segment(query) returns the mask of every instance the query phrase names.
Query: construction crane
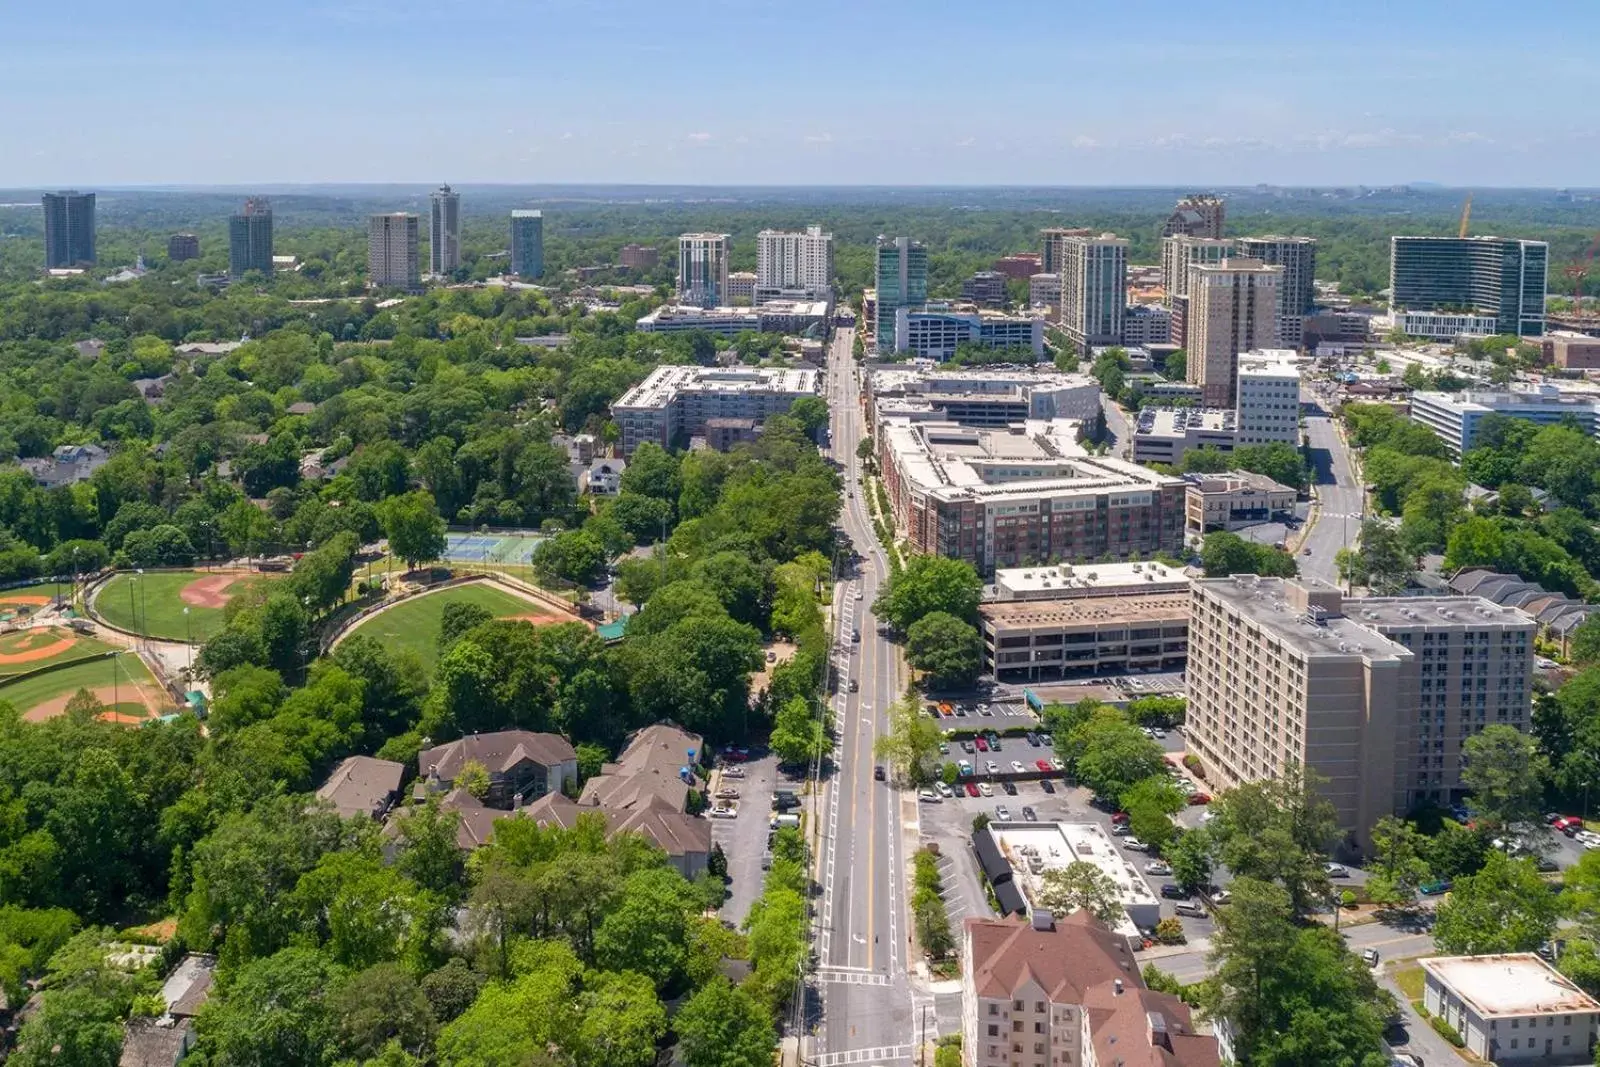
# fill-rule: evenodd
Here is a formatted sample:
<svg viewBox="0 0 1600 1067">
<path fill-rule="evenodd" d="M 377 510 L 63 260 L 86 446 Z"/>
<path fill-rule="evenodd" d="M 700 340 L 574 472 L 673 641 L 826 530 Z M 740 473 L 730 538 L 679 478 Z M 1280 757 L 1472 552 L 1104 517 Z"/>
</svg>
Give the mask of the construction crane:
<svg viewBox="0 0 1600 1067">
<path fill-rule="evenodd" d="M 1467 238 L 1471 215 L 1472 195 L 1470 192 L 1465 199 L 1460 219 L 1458 237 L 1463 238 Z"/>
<path fill-rule="evenodd" d="M 1569 265 L 1563 271 L 1565 277 L 1573 282 L 1573 314 L 1581 314 L 1583 298 L 1583 283 L 1591 268 L 1596 255 L 1600 248 L 1600 233 L 1597 233 L 1590 245 L 1583 260 Z"/>
</svg>

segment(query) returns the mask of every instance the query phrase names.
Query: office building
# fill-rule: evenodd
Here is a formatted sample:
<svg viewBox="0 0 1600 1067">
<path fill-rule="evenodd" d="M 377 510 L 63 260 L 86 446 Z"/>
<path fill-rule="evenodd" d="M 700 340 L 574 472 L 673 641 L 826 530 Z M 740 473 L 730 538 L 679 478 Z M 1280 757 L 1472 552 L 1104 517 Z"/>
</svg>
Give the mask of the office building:
<svg viewBox="0 0 1600 1067">
<path fill-rule="evenodd" d="M 1525 952 L 1478 956 L 1434 957 L 1420 960 L 1424 978 L 1424 1008 L 1460 1034 L 1467 1051 L 1480 1060 L 1499 1065 L 1573 1065 L 1593 1063 L 1600 1003 L 1536 954 Z"/>
<path fill-rule="evenodd" d="M 1486 337 L 1500 334 L 1500 319 L 1494 315 L 1484 315 L 1463 311 L 1436 311 L 1395 309 L 1387 317 L 1387 327 L 1407 337 L 1424 340 L 1451 342 L 1464 337 Z"/>
<path fill-rule="evenodd" d="M 1543 359 L 1547 362 L 1564 369 L 1579 369 L 1583 370 L 1600 369 L 1600 338 L 1572 331 L 1554 330 L 1538 339 L 1541 346 Z"/>
<path fill-rule="evenodd" d="M 1045 273 L 1037 273 L 1029 277 L 1029 302 L 1032 307 L 1042 307 L 1051 309 L 1054 313 L 1053 317 L 1058 319 L 1061 299 L 1061 278 L 1059 274 Z"/>
<path fill-rule="evenodd" d="M 761 422 L 773 414 L 786 414 L 796 399 L 820 395 L 820 372 L 771 368 L 711 368 L 695 366 L 671 365 L 656 368 L 645 380 L 628 391 L 611 406 L 612 416 L 621 429 L 624 455 L 630 457 L 640 444 L 649 441 L 666 448 L 678 440 L 705 433 L 708 419 L 750 419 Z"/>
<path fill-rule="evenodd" d="M 513 209 L 510 218 L 510 265 L 512 274 L 524 279 L 534 279 L 542 277 L 544 272 L 542 209 Z"/>
<path fill-rule="evenodd" d="M 1187 296 L 1190 270 L 1193 266 L 1216 264 L 1234 256 L 1234 242 L 1230 240 L 1195 237 L 1179 234 L 1163 238 L 1161 248 L 1161 280 L 1164 306 L 1170 309 L 1174 306 L 1174 299 Z"/>
<path fill-rule="evenodd" d="M 460 196 L 446 184 L 431 193 L 430 200 L 430 236 L 429 273 L 436 277 L 441 277 L 451 274 L 461 266 L 460 233 Z"/>
<path fill-rule="evenodd" d="M 96 262 L 96 194 L 71 191 L 42 194 L 46 262 L 46 269 L 65 269 L 93 266 Z"/>
<path fill-rule="evenodd" d="M 1390 310 L 1458 312 L 1465 310 L 1496 319 L 1496 334 L 1535 336 L 1544 334 L 1548 247 L 1545 242 L 1483 236 L 1462 238 L 1393 236 L 1391 240 Z"/>
<path fill-rule="evenodd" d="M 1299 445 L 1300 371 L 1295 352 L 1285 349 L 1268 349 L 1246 353 L 1239 356 L 1236 406 L 1237 446 L 1279 443 Z"/>
<path fill-rule="evenodd" d="M 1221 1062 L 1216 1038 L 1197 1033 L 1191 1010 L 1178 997 L 1145 989 L 1139 961 L 1133 956 L 1127 937 L 1102 927 L 1085 909 L 1060 918 L 1041 908 L 1025 919 L 965 919 L 962 928 L 962 1063 L 967 1067 L 1046 1067 L 1090 1065 L 1134 1067 L 1216 1067 Z M 1024 838 L 1048 833 L 1046 826 L 1031 835 L 1017 827 Z M 1120 862 L 1114 876 L 1127 880 Z M 1101 857 L 1086 843 L 1085 851 Z"/>
<path fill-rule="evenodd" d="M 236 280 L 255 270 L 269 280 L 273 274 L 273 216 L 270 203 L 265 197 L 248 198 L 240 212 L 229 217 L 229 277 Z"/>
<path fill-rule="evenodd" d="M 917 551 L 968 560 L 982 573 L 1039 561 L 1147 557 L 1159 551 L 1177 552 L 1182 544 L 1183 481 L 1113 457 L 1088 455 L 1077 439 L 1082 425 L 1071 419 L 1031 420 L 1001 430 L 886 416 L 876 426 L 880 468 L 897 527 Z"/>
<path fill-rule="evenodd" d="M 1474 447 L 1477 428 L 1484 418 L 1492 414 L 1549 426 L 1571 418 L 1585 434 L 1595 434 L 1600 427 L 1596 400 L 1591 396 L 1566 394 L 1554 385 L 1547 384 L 1528 388 L 1499 390 L 1476 390 L 1453 393 L 1417 391 L 1411 395 L 1410 419 L 1433 431 L 1448 447 L 1456 459 Z"/>
<path fill-rule="evenodd" d="M 375 214 L 369 217 L 368 286 L 375 288 L 400 288 L 412 291 L 420 289 L 419 242 L 419 217 L 413 213 Z"/>
<path fill-rule="evenodd" d="M 922 244 L 903 237 L 891 239 L 880 236 L 877 243 L 875 277 L 875 339 L 878 352 L 886 354 L 894 352 L 895 332 L 898 311 L 902 308 L 919 309 L 927 303 L 927 253 Z"/>
<path fill-rule="evenodd" d="M 1163 237 L 1178 235 L 1216 239 L 1222 238 L 1224 230 L 1225 206 L 1221 199 L 1210 195 L 1192 195 L 1179 200 L 1174 210 L 1165 223 L 1162 232 Z"/>
<path fill-rule="evenodd" d="M 1061 328 L 1082 351 L 1093 345 L 1121 344 L 1126 301 L 1127 241 L 1108 233 L 1097 236 L 1062 236 L 1059 241 L 1062 281 Z"/>
<path fill-rule="evenodd" d="M 1237 413 L 1231 409 L 1188 407 L 1147 407 L 1139 410 L 1133 426 L 1132 456 L 1136 463 L 1178 464 L 1189 450 L 1207 448 L 1230 453 L 1238 444 Z"/>
<path fill-rule="evenodd" d="M 730 272 L 728 276 L 728 285 L 725 296 L 729 304 L 737 304 L 741 303 L 747 306 L 754 303 L 757 289 L 757 275 L 753 272 Z"/>
<path fill-rule="evenodd" d="M 1172 313 L 1169 309 L 1156 305 L 1135 305 L 1125 308 L 1123 320 L 1123 346 L 1141 347 L 1169 343 L 1171 338 Z"/>
<path fill-rule="evenodd" d="M 1208 782 L 1221 789 L 1282 775 L 1292 764 L 1306 767 L 1328 781 L 1324 789 L 1352 843 L 1366 849 L 1370 828 L 1383 816 L 1402 814 L 1421 802 L 1448 803 L 1462 798 L 1462 743 L 1490 723 L 1528 728 L 1535 623 L 1527 615 L 1477 597 L 1446 596 L 1344 599 L 1335 588 L 1310 588 L 1293 580 L 1238 576 L 1194 582 L 1190 627 L 1186 736 L 1190 752 L 1201 758 Z"/>
<path fill-rule="evenodd" d="M 1004 275 L 1010 280 L 1027 281 L 1035 274 L 1042 272 L 1042 258 L 1038 252 L 1013 253 L 999 258 L 993 264 L 992 269 Z"/>
<path fill-rule="evenodd" d="M 655 247 L 638 245 L 630 243 L 622 247 L 619 253 L 619 265 L 625 269 L 634 270 L 647 270 L 655 268 L 659 263 L 659 252 Z"/>
<path fill-rule="evenodd" d="M 170 235 L 168 242 L 167 254 L 170 262 L 181 262 L 200 258 L 200 243 L 197 235 L 188 233 Z"/>
<path fill-rule="evenodd" d="M 1194 536 L 1215 530 L 1230 531 L 1240 527 L 1273 521 L 1293 514 L 1298 494 L 1295 489 L 1281 484 L 1264 475 L 1245 471 L 1186 474 L 1186 531 Z"/>
<path fill-rule="evenodd" d="M 757 264 L 753 297 L 756 302 L 771 299 L 831 300 L 833 295 L 834 257 L 833 234 L 823 232 L 819 226 L 810 226 L 803 232 L 764 230 L 757 234 Z"/>
<path fill-rule="evenodd" d="M 730 234 L 691 233 L 682 235 L 679 240 L 678 297 L 682 304 L 709 308 L 727 305 L 730 246 Z"/>
<path fill-rule="evenodd" d="M 896 312 L 893 351 L 943 362 L 953 358 L 961 344 L 970 344 L 985 348 L 1025 350 L 1031 358 L 1042 357 L 1044 320 L 1040 318 L 1011 316 L 992 311 L 959 312 L 930 305 L 920 309 L 901 307 Z"/>
<path fill-rule="evenodd" d="M 1091 424 L 1101 416 L 1101 390 L 1098 382 L 1085 374 L 1062 374 L 1047 365 L 1039 368 L 992 367 L 970 370 L 941 370 L 894 366 L 870 371 L 866 383 L 871 400 L 868 409 L 869 430 L 886 417 L 920 421 L 952 422 L 970 426 L 1001 428 L 1031 420 L 1071 419 Z"/>
<path fill-rule="evenodd" d="M 1182 670 L 1187 656 L 1189 596 L 1186 590 L 1168 593 L 1146 593 L 1088 598 L 1067 597 L 1051 600 L 1027 600 L 985 603 L 979 609 L 985 671 L 1004 681 L 1057 680 L 1074 674 L 1108 672 L 1120 675 L 1132 670 Z"/>
<path fill-rule="evenodd" d="M 636 329 L 642 332 L 672 332 L 701 331 L 731 338 L 748 331 L 772 333 L 821 335 L 826 333 L 831 318 L 829 305 L 823 301 L 782 301 L 774 300 L 756 307 L 705 307 L 682 305 L 662 305 L 636 321 Z"/>
<path fill-rule="evenodd" d="M 1095 233 L 1089 228 L 1069 228 L 1053 227 L 1041 229 L 1042 252 L 1040 258 L 1040 273 L 1060 273 L 1062 268 L 1061 241 L 1066 238 L 1091 237 Z"/>
<path fill-rule="evenodd" d="M 1180 594 L 1187 598 L 1191 582 L 1184 570 L 1153 561 L 1138 562 L 1066 564 L 996 569 L 992 583 L 984 588 L 983 597 L 986 603 L 1025 601 L 1049 601 L 1078 598 L 1141 596 L 1155 594 Z"/>
<path fill-rule="evenodd" d="M 963 280 L 960 295 L 962 300 L 994 308 L 1002 308 L 1008 303 L 1006 290 L 1007 276 L 997 271 L 980 271 Z"/>
<path fill-rule="evenodd" d="M 1278 344 L 1286 348 L 1302 348 L 1304 318 L 1314 310 L 1315 289 L 1316 242 L 1313 238 L 1270 235 L 1261 237 L 1240 238 L 1237 242 L 1238 255 L 1282 267 L 1284 272 L 1279 288 Z"/>
<path fill-rule="evenodd" d="M 1238 354 L 1246 351 L 1277 347 L 1278 291 L 1284 268 L 1248 259 L 1225 259 L 1218 263 L 1191 266 L 1188 283 L 1185 337 L 1188 381 L 1201 386 L 1206 407 L 1232 407 L 1235 403 Z"/>
</svg>

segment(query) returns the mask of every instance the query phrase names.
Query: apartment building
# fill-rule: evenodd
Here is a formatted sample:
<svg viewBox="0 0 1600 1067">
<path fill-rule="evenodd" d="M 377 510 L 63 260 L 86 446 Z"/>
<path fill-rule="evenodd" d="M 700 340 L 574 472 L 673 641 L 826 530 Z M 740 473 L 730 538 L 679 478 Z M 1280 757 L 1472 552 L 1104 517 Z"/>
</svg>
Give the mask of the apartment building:
<svg viewBox="0 0 1600 1067">
<path fill-rule="evenodd" d="M 619 252 L 619 265 L 625 269 L 634 270 L 645 270 L 654 269 L 659 263 L 659 253 L 658 248 L 631 243 L 623 246 Z"/>
<path fill-rule="evenodd" d="M 691 306 L 714 307 L 728 304 L 727 296 L 731 237 L 727 234 L 689 233 L 680 236 L 677 296 L 680 302 Z"/>
<path fill-rule="evenodd" d="M 1480 236 L 1463 238 L 1395 236 L 1391 238 L 1390 310 L 1458 312 L 1464 309 L 1496 319 L 1494 333 L 1527 336 L 1544 334 L 1548 257 L 1547 242 Z"/>
<path fill-rule="evenodd" d="M 169 261 L 179 262 L 200 258 L 200 243 L 197 235 L 190 233 L 172 234 L 168 240 L 167 252 Z"/>
<path fill-rule="evenodd" d="M 877 427 L 880 467 L 897 526 L 918 551 L 969 560 L 980 572 L 1052 559 L 1075 561 L 1109 556 L 1122 559 L 1181 549 L 1182 481 L 1120 459 L 1088 455 L 1077 440 L 1080 424 L 1068 419 L 1032 420 L 998 430 L 885 416 Z"/>
<path fill-rule="evenodd" d="M 1573 331 L 1554 330 L 1539 339 L 1544 360 L 1564 369 L 1580 369 L 1585 370 L 1600 369 L 1600 338 Z"/>
<path fill-rule="evenodd" d="M 755 302 L 757 288 L 757 274 L 753 272 L 730 272 L 728 276 L 728 286 L 725 294 L 727 302 L 732 303 L 742 301 L 746 304 L 751 304 Z"/>
<path fill-rule="evenodd" d="M 1008 301 L 1006 289 L 1007 276 L 1000 271 L 978 271 L 963 281 L 961 288 L 961 300 L 993 308 L 1004 308 Z"/>
<path fill-rule="evenodd" d="M 1173 313 L 1165 307 L 1154 305 L 1136 305 L 1125 308 L 1123 323 L 1123 345 L 1131 347 L 1140 347 L 1170 343 Z"/>
<path fill-rule="evenodd" d="M 893 365 L 869 370 L 866 383 L 871 399 L 868 409 L 869 431 L 886 417 L 917 421 L 947 421 L 969 426 L 1003 428 L 1029 420 L 1071 419 L 1090 424 L 1101 417 L 1101 388 L 1096 380 L 1084 374 L 1063 374 L 1052 369 L 998 367 L 972 370 L 922 369 Z"/>
<path fill-rule="evenodd" d="M 375 214 L 369 217 L 368 286 L 374 288 L 400 288 L 413 291 L 421 289 L 419 257 L 419 217 L 412 213 Z"/>
<path fill-rule="evenodd" d="M 1029 920 L 967 918 L 962 927 L 962 1062 L 968 1067 L 1064 1067 L 1159 1065 L 1163 1067 L 1218 1067 L 1220 1056 L 1216 1039 L 1197 1032 L 1190 1009 L 1177 997 L 1147 990 L 1126 939 L 1102 927 L 1084 910 L 1059 919 L 1044 911 L 1035 911 Z"/>
<path fill-rule="evenodd" d="M 1238 446 L 1274 443 L 1298 444 L 1300 436 L 1299 421 L 1301 376 L 1296 353 L 1287 349 L 1265 349 L 1242 354 L 1238 362 L 1236 417 Z"/>
<path fill-rule="evenodd" d="M 1059 274 L 1042 272 L 1031 275 L 1029 279 L 1029 306 L 1051 308 L 1055 313 L 1055 318 L 1059 318 L 1061 294 L 1061 278 Z"/>
<path fill-rule="evenodd" d="M 445 184 L 430 194 L 430 233 L 429 272 L 437 278 L 453 273 L 461 264 L 460 195 Z"/>
<path fill-rule="evenodd" d="M 1189 639 L 1187 740 L 1217 788 L 1279 776 L 1291 765 L 1305 766 L 1327 780 L 1325 790 L 1352 845 L 1367 848 L 1370 828 L 1384 815 L 1401 814 L 1423 801 L 1446 803 L 1460 798 L 1462 742 L 1491 723 L 1528 728 L 1534 624 L 1525 614 L 1475 597 L 1343 598 L 1336 588 L 1311 588 L 1296 581 L 1244 575 L 1198 581 L 1193 584 Z"/>
<path fill-rule="evenodd" d="M 832 233 L 823 233 L 820 226 L 810 226 L 803 232 L 764 230 L 757 234 L 757 267 L 754 298 L 758 303 L 768 299 L 832 300 L 834 265 L 834 245 Z"/>
<path fill-rule="evenodd" d="M 1547 384 L 1528 388 L 1497 390 L 1473 390 L 1456 393 L 1417 391 L 1411 395 L 1410 419 L 1432 430 L 1448 447 L 1456 459 L 1474 446 L 1477 429 L 1482 420 L 1492 414 L 1531 422 L 1537 425 L 1552 425 L 1571 418 L 1587 434 L 1595 435 L 1600 428 L 1599 405 L 1589 396 L 1563 393 L 1557 386 Z"/>
<path fill-rule="evenodd" d="M 920 309 L 927 303 L 927 253 L 922 244 L 903 237 L 891 239 L 880 236 L 877 243 L 873 312 L 871 319 L 873 330 L 872 337 L 879 352 L 891 354 L 894 350 L 897 313 L 901 308 Z"/>
<path fill-rule="evenodd" d="M 1025 349 L 1036 359 L 1044 354 L 1044 320 L 1040 318 L 1007 315 L 988 310 L 960 311 L 929 305 L 920 309 L 901 307 L 895 312 L 894 351 L 941 362 L 951 360 L 963 343 L 991 349 Z"/>
<path fill-rule="evenodd" d="M 1439 311 L 1395 309 L 1387 317 L 1387 327 L 1411 338 L 1450 342 L 1462 337 L 1487 337 L 1499 333 L 1500 320 L 1497 316 L 1480 314 L 1467 311 Z"/>
<path fill-rule="evenodd" d="M 984 587 L 984 602 L 1055 600 L 1074 598 L 1137 596 L 1151 594 L 1181 594 L 1187 598 L 1192 581 L 1183 570 L 1154 561 L 1066 564 L 997 569 L 992 584 Z"/>
<path fill-rule="evenodd" d="M 73 191 L 43 193 L 41 201 L 43 211 L 46 269 L 53 270 L 93 266 L 96 262 L 96 194 Z"/>
<path fill-rule="evenodd" d="M 273 276 L 273 215 L 269 199 L 262 197 L 254 197 L 246 200 L 241 211 L 229 217 L 229 278 L 237 280 L 253 269 L 267 279 Z"/>
<path fill-rule="evenodd" d="M 1314 281 L 1317 243 L 1314 238 L 1273 235 L 1237 239 L 1238 256 L 1260 260 L 1266 264 L 1281 266 L 1284 272 L 1279 289 L 1278 324 L 1278 345 L 1299 350 L 1303 343 L 1304 317 L 1314 310 L 1315 296 Z"/>
<path fill-rule="evenodd" d="M 1060 322 L 1063 332 L 1083 351 L 1094 345 L 1121 344 L 1126 303 L 1128 242 L 1109 233 L 1097 236 L 1064 236 L 1059 239 L 1062 285 Z"/>
<path fill-rule="evenodd" d="M 1281 484 L 1264 475 L 1246 471 L 1186 474 L 1186 530 L 1195 536 L 1214 530 L 1232 530 L 1238 527 L 1271 521 L 1275 518 L 1293 513 L 1297 497 L 1296 489 Z"/>
<path fill-rule="evenodd" d="M 1176 234 L 1162 238 L 1161 251 L 1161 281 L 1163 292 L 1163 306 L 1173 309 L 1175 299 L 1187 296 L 1190 271 L 1193 266 L 1216 264 L 1235 255 L 1233 241 L 1227 239 L 1189 236 L 1185 234 Z"/>
<path fill-rule="evenodd" d="M 542 209 L 514 209 L 510 216 L 510 255 L 511 273 L 523 279 L 536 279 L 542 277 L 544 270 Z"/>
<path fill-rule="evenodd" d="M 757 307 L 702 307 L 695 305 L 661 305 L 636 321 L 636 329 L 642 332 L 703 332 L 731 338 L 748 331 L 778 333 L 826 332 L 830 319 L 829 305 L 824 301 L 802 302 L 772 300 Z"/>
<path fill-rule="evenodd" d="M 1202 387 L 1206 407 L 1231 407 L 1235 404 L 1238 355 L 1251 350 L 1277 347 L 1278 292 L 1284 268 L 1249 259 L 1225 259 L 1215 264 L 1201 264 L 1191 267 L 1188 283 L 1185 340 L 1188 356 L 1188 380 Z"/>
<path fill-rule="evenodd" d="M 1042 271 L 1042 256 L 1037 252 L 1022 252 L 1001 257 L 994 261 L 992 269 L 1012 280 L 1027 281 L 1035 274 Z"/>
<path fill-rule="evenodd" d="M 1086 228 L 1072 228 L 1053 227 L 1040 230 L 1042 250 L 1040 257 L 1039 273 L 1060 273 L 1063 261 L 1061 246 L 1061 241 L 1066 238 L 1089 237 L 1093 236 L 1093 231 Z"/>
<path fill-rule="evenodd" d="M 656 368 L 645 380 L 628 391 L 611 406 L 612 415 L 622 430 L 623 454 L 630 457 L 640 444 L 648 441 L 668 449 L 677 439 L 704 433 L 709 419 L 748 419 L 760 422 L 774 414 L 787 413 L 796 399 L 820 394 L 821 383 L 819 371 L 769 368 L 715 368 L 673 365 Z"/>
<path fill-rule="evenodd" d="M 1175 235 L 1220 239 L 1223 235 L 1225 215 L 1225 201 L 1211 195 L 1192 195 L 1179 200 L 1174 210 L 1165 223 L 1162 232 L 1163 237 Z"/>
<path fill-rule="evenodd" d="M 1462 1037 L 1467 1051 L 1484 1061 L 1499 1065 L 1580 1065 L 1593 1063 L 1600 1015 L 1600 1002 L 1533 952 L 1507 954 L 1426 958 L 1420 961 L 1424 975 L 1424 1004 L 1428 1012 L 1444 1020 Z"/>
</svg>

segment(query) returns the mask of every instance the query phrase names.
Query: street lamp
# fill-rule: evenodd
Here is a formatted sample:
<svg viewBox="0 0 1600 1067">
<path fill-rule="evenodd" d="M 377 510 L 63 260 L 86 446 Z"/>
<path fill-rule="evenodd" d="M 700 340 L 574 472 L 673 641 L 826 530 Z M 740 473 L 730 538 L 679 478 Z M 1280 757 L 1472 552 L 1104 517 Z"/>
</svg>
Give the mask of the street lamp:
<svg viewBox="0 0 1600 1067">
<path fill-rule="evenodd" d="M 192 631 L 189 606 L 186 606 L 181 610 L 184 617 L 186 632 L 187 664 L 188 668 L 192 673 Z"/>
</svg>

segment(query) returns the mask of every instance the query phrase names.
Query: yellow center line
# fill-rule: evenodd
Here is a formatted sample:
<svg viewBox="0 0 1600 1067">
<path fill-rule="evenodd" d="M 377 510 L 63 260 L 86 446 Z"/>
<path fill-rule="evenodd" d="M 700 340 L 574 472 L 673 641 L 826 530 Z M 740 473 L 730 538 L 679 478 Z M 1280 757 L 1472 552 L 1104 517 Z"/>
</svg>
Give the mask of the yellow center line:
<svg viewBox="0 0 1600 1067">
<path fill-rule="evenodd" d="M 869 968 L 875 967 L 876 943 L 874 932 L 874 912 L 876 883 L 875 874 L 876 857 L 875 853 L 876 837 L 876 795 L 875 778 L 869 778 L 868 860 L 867 875 L 867 964 Z M 875 659 L 876 640 L 864 650 L 862 658 L 862 672 L 869 685 L 874 675 L 869 665 L 869 660 Z M 869 744 L 876 738 L 875 724 L 868 732 Z M 872 721 L 864 712 L 862 717 Z"/>
</svg>

